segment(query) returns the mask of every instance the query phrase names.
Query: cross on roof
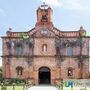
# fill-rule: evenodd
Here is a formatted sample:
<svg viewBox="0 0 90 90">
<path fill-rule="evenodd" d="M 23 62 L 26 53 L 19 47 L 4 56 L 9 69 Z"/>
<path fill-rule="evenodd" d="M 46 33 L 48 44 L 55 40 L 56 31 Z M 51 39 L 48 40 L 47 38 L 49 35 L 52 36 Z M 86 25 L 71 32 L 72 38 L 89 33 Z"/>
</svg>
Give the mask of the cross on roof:
<svg viewBox="0 0 90 90">
<path fill-rule="evenodd" d="M 43 2 L 43 5 L 40 5 L 42 6 L 40 7 L 45 9 L 45 8 L 49 6 L 45 4 L 47 3 Z"/>
</svg>

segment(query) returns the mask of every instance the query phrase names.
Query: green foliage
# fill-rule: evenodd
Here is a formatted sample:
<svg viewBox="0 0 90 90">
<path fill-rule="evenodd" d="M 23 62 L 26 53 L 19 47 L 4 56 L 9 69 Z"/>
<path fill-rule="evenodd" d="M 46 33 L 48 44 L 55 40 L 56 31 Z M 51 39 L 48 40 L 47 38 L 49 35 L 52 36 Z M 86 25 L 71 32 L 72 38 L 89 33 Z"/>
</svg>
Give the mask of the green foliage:
<svg viewBox="0 0 90 90">
<path fill-rule="evenodd" d="M 28 39 L 29 37 L 29 35 L 27 33 L 23 32 L 22 34 L 21 32 L 21 37 L 24 39 Z"/>
<path fill-rule="evenodd" d="M 3 68 L 4 67 L 0 66 L 0 72 L 2 72 Z"/>
<path fill-rule="evenodd" d="M 0 82 L 3 82 L 3 69 L 1 65 L 0 68 Z"/>
<path fill-rule="evenodd" d="M 90 80 L 90 73 L 89 71 L 88 77 Z"/>
<path fill-rule="evenodd" d="M 20 85 L 25 84 L 25 80 L 21 79 L 7 79 L 9 80 L 5 80 L 2 82 L 6 85 Z"/>
<path fill-rule="evenodd" d="M 25 80 L 21 79 L 16 79 L 15 78 L 14 83 L 18 85 L 18 84 L 22 84 L 25 83 Z"/>
</svg>

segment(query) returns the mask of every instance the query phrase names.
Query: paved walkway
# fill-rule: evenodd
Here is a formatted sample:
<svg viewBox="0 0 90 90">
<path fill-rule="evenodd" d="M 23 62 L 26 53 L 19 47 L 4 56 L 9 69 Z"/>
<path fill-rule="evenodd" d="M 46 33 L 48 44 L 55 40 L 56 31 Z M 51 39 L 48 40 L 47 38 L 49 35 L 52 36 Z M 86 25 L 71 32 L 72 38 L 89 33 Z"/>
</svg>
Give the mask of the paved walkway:
<svg viewBox="0 0 90 90">
<path fill-rule="evenodd" d="M 27 89 L 28 90 L 60 90 L 54 86 L 46 85 L 39 85 L 37 86 L 33 86 Z"/>
</svg>

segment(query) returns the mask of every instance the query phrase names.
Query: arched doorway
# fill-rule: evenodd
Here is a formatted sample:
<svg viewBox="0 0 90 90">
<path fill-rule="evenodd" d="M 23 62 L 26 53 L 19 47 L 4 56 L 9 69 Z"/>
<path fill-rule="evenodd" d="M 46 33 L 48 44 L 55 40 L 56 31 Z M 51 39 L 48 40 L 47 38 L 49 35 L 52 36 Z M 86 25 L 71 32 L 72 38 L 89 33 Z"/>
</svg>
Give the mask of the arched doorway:
<svg viewBox="0 0 90 90">
<path fill-rule="evenodd" d="M 39 76 L 38 74 L 39 78 L 39 84 L 50 84 L 51 82 L 51 73 L 49 68 L 45 67 L 41 67 L 39 70 Z"/>
</svg>

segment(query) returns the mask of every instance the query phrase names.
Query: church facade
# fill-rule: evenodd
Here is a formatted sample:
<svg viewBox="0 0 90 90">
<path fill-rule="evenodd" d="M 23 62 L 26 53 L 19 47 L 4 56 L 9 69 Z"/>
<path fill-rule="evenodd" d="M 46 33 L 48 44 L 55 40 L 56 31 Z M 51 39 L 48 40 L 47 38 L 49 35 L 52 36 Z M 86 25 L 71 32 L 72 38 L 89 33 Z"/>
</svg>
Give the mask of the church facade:
<svg viewBox="0 0 90 90">
<path fill-rule="evenodd" d="M 80 27 L 80 30 L 76 31 L 62 31 L 56 28 L 53 24 L 51 17 L 52 13 L 52 9 L 49 6 L 45 5 L 41 5 L 37 10 L 37 21 L 34 28 L 25 32 L 12 32 L 14 31 L 10 28 L 7 32 L 7 35 L 2 37 L 3 49 L 2 62 L 3 60 L 3 75 L 5 79 L 18 78 L 25 79 L 25 80 L 29 79 L 30 80 L 35 84 L 43 84 L 47 83 L 49 84 L 53 84 L 57 81 L 63 79 L 80 79 L 80 78 L 84 79 L 88 78 L 89 66 L 89 39 L 85 35 L 86 31 L 82 28 L 84 27 Z"/>
</svg>

